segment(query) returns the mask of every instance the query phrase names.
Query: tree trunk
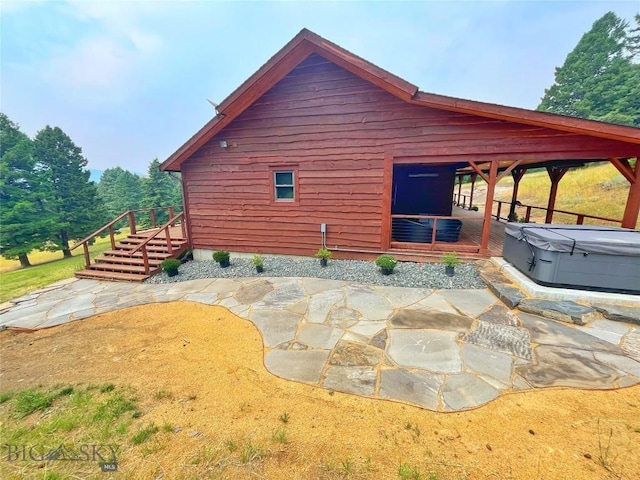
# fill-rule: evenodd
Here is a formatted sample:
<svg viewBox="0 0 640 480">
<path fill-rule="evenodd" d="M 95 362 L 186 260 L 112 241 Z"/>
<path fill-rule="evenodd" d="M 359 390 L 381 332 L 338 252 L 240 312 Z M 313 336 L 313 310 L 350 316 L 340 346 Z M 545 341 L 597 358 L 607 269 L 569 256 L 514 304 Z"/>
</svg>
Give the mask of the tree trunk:
<svg viewBox="0 0 640 480">
<path fill-rule="evenodd" d="M 64 232 L 61 232 L 61 240 L 63 255 L 64 259 L 65 258 L 73 257 L 72 256 L 69 245 L 68 236 L 66 231 L 62 231 Z"/>
<path fill-rule="evenodd" d="M 22 268 L 23 267 L 29 267 L 31 266 L 30 262 L 26 253 L 22 254 L 18 254 L 20 255 L 18 257 Z"/>
</svg>

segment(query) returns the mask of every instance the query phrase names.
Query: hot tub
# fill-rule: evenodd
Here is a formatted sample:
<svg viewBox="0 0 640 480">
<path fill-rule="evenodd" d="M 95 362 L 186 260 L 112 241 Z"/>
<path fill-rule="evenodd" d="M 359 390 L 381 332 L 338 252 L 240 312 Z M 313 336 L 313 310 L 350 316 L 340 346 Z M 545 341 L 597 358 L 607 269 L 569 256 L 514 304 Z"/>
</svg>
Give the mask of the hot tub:
<svg viewBox="0 0 640 480">
<path fill-rule="evenodd" d="M 508 223 L 505 228 L 504 259 L 538 284 L 550 286 L 627 293 L 640 293 L 640 231 L 620 228 L 578 225 L 545 225 L 514 223 Z"/>
</svg>

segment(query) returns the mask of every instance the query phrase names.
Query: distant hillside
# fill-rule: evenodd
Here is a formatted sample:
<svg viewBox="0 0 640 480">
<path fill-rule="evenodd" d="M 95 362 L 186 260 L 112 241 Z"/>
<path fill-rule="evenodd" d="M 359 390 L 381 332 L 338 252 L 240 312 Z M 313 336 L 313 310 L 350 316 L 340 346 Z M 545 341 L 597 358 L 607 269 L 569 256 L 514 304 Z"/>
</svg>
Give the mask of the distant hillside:
<svg viewBox="0 0 640 480">
<path fill-rule="evenodd" d="M 586 167 L 570 170 L 560 182 L 556 202 L 556 209 L 616 219 L 622 219 L 629 189 L 629 184 L 613 165 L 607 162 Z M 546 207 L 549 193 L 550 181 L 546 171 L 538 171 L 526 173 L 520 183 L 518 199 L 522 204 L 542 207 Z M 496 200 L 510 201 L 513 181 L 510 175 L 498 184 L 495 196 Z M 486 188 L 483 181 L 478 181 L 474 200 L 474 204 L 483 205 Z M 554 223 L 575 223 L 575 216 L 556 214 L 554 218 Z M 532 221 L 544 221 L 544 212 L 540 210 L 533 210 L 532 215 Z M 585 224 L 597 224 L 612 225 L 612 223 L 586 219 Z M 525 208 L 518 208 L 517 214 L 524 217 Z M 469 193 L 469 185 L 463 185 L 463 193 Z M 640 219 L 635 227 L 640 228 Z"/>
</svg>

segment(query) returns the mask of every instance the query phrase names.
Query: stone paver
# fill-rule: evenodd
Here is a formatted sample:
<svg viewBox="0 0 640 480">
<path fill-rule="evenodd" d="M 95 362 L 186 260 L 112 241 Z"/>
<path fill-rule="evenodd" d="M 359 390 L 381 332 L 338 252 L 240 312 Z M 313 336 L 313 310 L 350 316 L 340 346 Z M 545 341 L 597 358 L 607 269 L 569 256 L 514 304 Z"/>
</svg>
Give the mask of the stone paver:
<svg viewBox="0 0 640 480">
<path fill-rule="evenodd" d="M 578 305 L 545 305 L 544 313 L 562 311 L 585 325 L 565 324 L 518 310 L 511 310 L 498 301 L 497 296 L 509 307 L 530 303 L 508 289 L 508 283 L 497 270 L 482 273 L 493 282 L 505 282 L 505 291 L 473 290 L 439 290 L 358 285 L 340 281 L 306 278 L 203 279 L 163 285 L 145 284 L 140 285 L 72 279 L 52 285 L 0 306 L 0 331 L 6 328 L 36 329 L 60 325 L 98 314 L 149 303 L 190 301 L 227 308 L 233 313 L 254 323 L 262 335 L 265 351 L 264 365 L 274 375 L 332 390 L 370 397 L 405 402 L 435 411 L 454 411 L 475 408 L 496 398 L 503 392 L 560 386 L 597 389 L 625 387 L 640 384 L 640 328 L 633 325 L 637 309 L 598 304 L 598 314 Z"/>
<path fill-rule="evenodd" d="M 519 303 L 518 308 L 524 312 L 531 313 L 555 320 L 582 325 L 597 318 L 597 312 L 594 308 L 581 305 L 571 301 L 553 301 L 533 298 L 535 299 L 524 299 Z"/>
<path fill-rule="evenodd" d="M 465 373 L 458 375 L 452 375 L 448 377 L 444 384 L 442 391 L 442 397 L 444 405 L 444 410 L 458 411 L 476 407 L 484 404 L 498 397 L 500 393 L 497 389 L 481 379 L 469 373 Z"/>
<path fill-rule="evenodd" d="M 327 360 L 329 354 L 329 350 L 271 350 L 265 357 L 265 367 L 272 373 L 280 377 L 292 380 L 309 383 L 318 383 Z"/>
<path fill-rule="evenodd" d="M 442 290 L 437 293 L 445 298 L 448 302 L 455 306 L 457 310 L 469 316 L 474 317 L 478 316 L 496 302 L 496 297 L 486 290 L 468 290 L 453 289 L 449 290 Z"/>
<path fill-rule="evenodd" d="M 395 369 L 391 370 L 382 370 L 381 375 L 379 394 L 381 398 L 402 400 L 425 407 L 432 410 L 437 410 L 438 404 L 438 393 L 443 381 L 444 376 L 424 371 L 411 371 L 403 369 Z"/>
<path fill-rule="evenodd" d="M 360 395 L 370 396 L 374 393 L 377 374 L 376 370 L 371 367 L 353 367 L 335 366 L 329 368 L 326 373 L 326 377 L 322 385 L 326 388 L 342 392 Z"/>
<path fill-rule="evenodd" d="M 612 305 L 599 303 L 592 306 L 603 315 L 605 318 L 616 321 L 636 324 L 640 325 L 640 307 L 630 307 L 619 305 Z"/>
<path fill-rule="evenodd" d="M 456 341 L 458 332 L 447 332 L 435 330 L 391 330 L 388 351 L 389 357 L 400 366 L 420 368 L 437 373 L 456 373 L 462 371 L 462 364 L 459 346 Z"/>
</svg>

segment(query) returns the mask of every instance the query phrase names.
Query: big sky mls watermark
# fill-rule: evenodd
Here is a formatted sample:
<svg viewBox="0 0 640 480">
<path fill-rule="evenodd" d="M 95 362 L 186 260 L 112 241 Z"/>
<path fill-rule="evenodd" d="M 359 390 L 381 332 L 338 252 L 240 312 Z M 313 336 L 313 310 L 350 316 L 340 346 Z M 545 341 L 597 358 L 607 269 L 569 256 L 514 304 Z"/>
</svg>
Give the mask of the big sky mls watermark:
<svg viewBox="0 0 640 480">
<path fill-rule="evenodd" d="M 42 445 L 23 445 L 5 444 L 4 447 L 7 451 L 5 459 L 9 462 L 45 462 L 54 461 L 77 462 L 96 462 L 103 472 L 112 472 L 117 471 L 117 455 L 119 446 L 112 444 L 81 444 L 76 446 L 63 444 L 53 447 Z"/>
</svg>

